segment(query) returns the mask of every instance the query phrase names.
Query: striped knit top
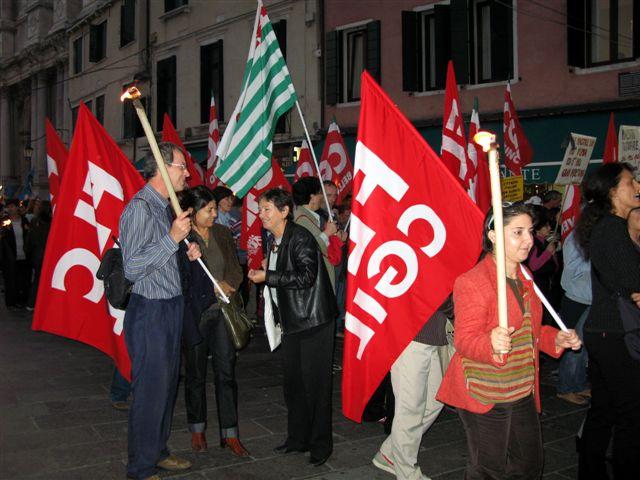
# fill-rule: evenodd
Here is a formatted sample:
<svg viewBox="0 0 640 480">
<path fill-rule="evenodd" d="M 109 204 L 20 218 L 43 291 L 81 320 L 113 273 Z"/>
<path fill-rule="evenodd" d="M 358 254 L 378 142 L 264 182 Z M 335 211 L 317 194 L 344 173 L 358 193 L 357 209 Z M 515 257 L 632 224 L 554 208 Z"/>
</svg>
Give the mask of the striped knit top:
<svg viewBox="0 0 640 480">
<path fill-rule="evenodd" d="M 511 335 L 512 349 L 508 352 L 505 365 L 497 366 L 473 361 L 462 357 L 462 365 L 468 391 L 471 396 L 480 402 L 486 404 L 504 403 L 513 402 L 529 396 L 533 392 L 535 381 L 535 352 L 533 342 L 533 332 L 527 292 L 522 295 L 524 312 L 522 325 Z"/>
</svg>

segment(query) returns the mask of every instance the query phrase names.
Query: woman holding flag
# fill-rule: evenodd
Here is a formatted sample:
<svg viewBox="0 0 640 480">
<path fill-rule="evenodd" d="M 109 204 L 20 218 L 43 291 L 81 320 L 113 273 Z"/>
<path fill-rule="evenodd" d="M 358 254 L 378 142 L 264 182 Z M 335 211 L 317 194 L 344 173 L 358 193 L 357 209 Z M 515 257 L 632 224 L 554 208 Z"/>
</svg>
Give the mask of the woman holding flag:
<svg viewBox="0 0 640 480">
<path fill-rule="evenodd" d="M 540 299 L 535 295 L 532 282 L 523 275 L 521 264 L 526 260 L 533 245 L 532 215 L 529 207 L 521 203 L 503 205 L 505 251 L 507 280 L 508 328 L 498 326 L 497 283 L 494 247 L 496 239 L 492 209 L 484 221 L 483 242 L 483 257 L 475 267 L 457 279 L 453 291 L 456 323 L 455 346 L 457 351 L 452 359 L 437 397 L 441 401 L 457 408 L 466 432 L 469 454 L 465 479 L 506 478 L 536 479 L 541 477 L 543 449 L 538 413 L 540 408 L 538 369 L 540 349 L 557 359 L 565 348 L 579 349 L 581 344 L 574 330 L 563 332 L 549 326 L 541 326 L 542 308 Z"/>
</svg>

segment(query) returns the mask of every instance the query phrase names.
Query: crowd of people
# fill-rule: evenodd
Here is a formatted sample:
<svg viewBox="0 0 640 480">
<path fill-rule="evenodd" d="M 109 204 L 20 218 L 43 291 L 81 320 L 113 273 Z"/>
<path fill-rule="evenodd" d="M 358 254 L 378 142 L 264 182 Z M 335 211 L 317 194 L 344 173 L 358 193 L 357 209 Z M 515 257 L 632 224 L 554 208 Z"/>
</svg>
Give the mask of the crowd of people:
<svg viewBox="0 0 640 480">
<path fill-rule="evenodd" d="M 640 363 L 628 348 L 618 304 L 624 298 L 632 306 L 640 302 L 640 185 L 626 163 L 599 166 L 582 184 L 583 210 L 574 231 L 560 244 L 559 224 L 562 195 L 554 190 L 525 202 L 503 204 L 509 328 L 498 326 L 494 219 L 492 209 L 485 215 L 481 256 L 476 266 L 456 279 L 453 291 L 395 361 L 389 375 L 367 408 L 375 412 L 375 401 L 386 405 L 369 419 L 387 418 L 387 436 L 372 460 L 375 466 L 402 479 L 428 479 L 417 460 L 422 438 L 446 404 L 456 409 L 465 431 L 469 451 L 465 479 L 541 478 L 543 454 L 540 420 L 540 351 L 558 360 L 557 397 L 572 404 L 590 406 L 579 439 L 579 479 L 634 478 L 640 467 Z M 233 192 L 225 187 L 187 189 L 188 172 L 182 150 L 168 142 L 158 146 L 183 212 L 176 217 L 154 158 L 149 153 L 142 168 L 146 184 L 127 205 L 120 219 L 120 238 L 125 276 L 134 283 L 124 320 L 125 339 L 132 366 L 131 385 L 115 370 L 111 390 L 112 406 L 129 410 L 127 476 L 134 479 L 158 479 L 158 469 L 185 470 L 192 463 L 169 452 L 168 444 L 181 364 L 184 369 L 184 396 L 192 449 L 197 453 L 207 452 L 207 369 L 211 359 L 221 447 L 240 457 L 251 455 L 240 440 L 235 364 L 239 354 L 230 337 L 217 293 L 196 260 L 201 259 L 226 295 L 245 305 L 264 288 L 269 290 L 274 319 L 282 329 L 281 351 L 284 396 L 287 410 L 287 434 L 274 453 L 309 452 L 309 463 L 319 467 L 332 455 L 332 375 L 339 361 L 334 358 L 335 340 L 344 335 L 347 243 L 351 197 L 336 205 L 337 189 L 333 183 L 306 176 L 293 184 L 291 192 L 272 188 L 259 197 L 259 215 L 264 231 L 264 260 L 260 269 L 248 269 L 246 255 L 239 243 L 241 221 Z M 48 202 L 36 200 L 26 205 L 9 199 L 2 222 L 0 258 L 5 279 L 5 301 L 10 308 L 33 307 L 51 216 Z M 561 316 L 568 329 L 559 330 L 534 289 L 534 283 Z"/>
</svg>

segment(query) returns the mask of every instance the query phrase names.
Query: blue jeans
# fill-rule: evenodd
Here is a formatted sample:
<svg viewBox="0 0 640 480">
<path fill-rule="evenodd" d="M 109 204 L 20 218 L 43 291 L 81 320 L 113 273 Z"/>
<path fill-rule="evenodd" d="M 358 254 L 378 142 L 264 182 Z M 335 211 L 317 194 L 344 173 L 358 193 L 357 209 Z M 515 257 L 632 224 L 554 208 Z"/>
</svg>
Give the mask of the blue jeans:
<svg viewBox="0 0 640 480">
<path fill-rule="evenodd" d="M 110 389 L 110 399 L 112 403 L 119 402 L 127 402 L 131 389 L 131 385 L 120 373 L 116 367 L 113 374 Z"/>
<path fill-rule="evenodd" d="M 132 366 L 132 388 L 133 398 L 130 409 L 128 435 L 128 455 L 127 476 L 136 479 L 143 479 L 156 473 L 156 464 L 170 455 L 167 444 L 171 429 L 171 425 L 178 381 L 180 357 L 180 345 L 183 319 L 184 303 L 182 296 L 167 299 L 153 300 L 133 293 L 126 311 L 124 323 L 125 339 Z"/>
<path fill-rule="evenodd" d="M 584 343 L 582 347 L 579 351 L 565 350 L 560 360 L 558 375 L 558 383 L 557 392 L 561 394 L 581 392 L 589 388 L 587 376 L 587 352 Z M 585 322 L 590 310 L 590 307 L 583 312 L 578 321 L 575 330 L 582 341 L 584 337 L 583 332 Z"/>
</svg>

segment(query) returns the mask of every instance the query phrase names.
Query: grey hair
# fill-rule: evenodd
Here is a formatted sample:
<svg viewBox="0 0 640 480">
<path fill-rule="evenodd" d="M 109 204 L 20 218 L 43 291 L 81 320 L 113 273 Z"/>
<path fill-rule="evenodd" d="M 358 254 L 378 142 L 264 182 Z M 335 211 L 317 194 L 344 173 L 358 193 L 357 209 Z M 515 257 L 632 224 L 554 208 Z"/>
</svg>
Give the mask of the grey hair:
<svg viewBox="0 0 640 480">
<path fill-rule="evenodd" d="M 145 181 L 149 180 L 155 176 L 157 172 L 157 165 L 151 149 L 145 156 L 142 174 Z M 182 153 L 180 149 L 176 144 L 169 142 L 160 142 L 158 146 L 162 159 L 166 165 L 170 165 L 173 161 L 173 152 L 178 151 Z"/>
</svg>

